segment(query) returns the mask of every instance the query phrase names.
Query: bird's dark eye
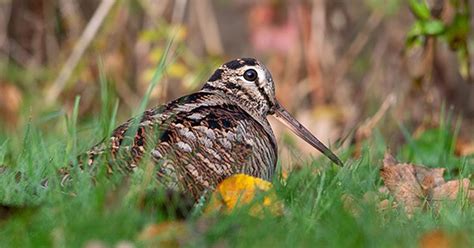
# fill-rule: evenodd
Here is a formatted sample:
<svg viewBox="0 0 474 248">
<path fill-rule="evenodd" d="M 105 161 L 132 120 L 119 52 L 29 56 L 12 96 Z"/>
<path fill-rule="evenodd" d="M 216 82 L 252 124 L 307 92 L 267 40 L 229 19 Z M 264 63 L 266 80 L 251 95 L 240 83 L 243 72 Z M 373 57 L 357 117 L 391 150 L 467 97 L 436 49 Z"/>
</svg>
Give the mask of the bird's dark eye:
<svg viewBox="0 0 474 248">
<path fill-rule="evenodd" d="M 256 71 L 253 69 L 249 69 L 244 72 L 244 79 L 246 79 L 248 81 L 254 81 L 256 80 L 258 75 Z"/>
</svg>

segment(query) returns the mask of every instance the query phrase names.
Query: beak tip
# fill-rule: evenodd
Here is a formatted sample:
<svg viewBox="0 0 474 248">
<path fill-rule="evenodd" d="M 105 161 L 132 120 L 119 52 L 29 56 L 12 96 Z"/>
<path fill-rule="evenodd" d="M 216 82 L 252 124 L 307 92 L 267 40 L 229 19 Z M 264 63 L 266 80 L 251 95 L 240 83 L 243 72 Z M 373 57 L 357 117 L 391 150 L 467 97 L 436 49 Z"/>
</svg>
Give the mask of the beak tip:
<svg viewBox="0 0 474 248">
<path fill-rule="evenodd" d="M 284 124 L 298 136 L 314 147 L 321 152 L 332 161 L 336 164 L 342 167 L 344 166 L 343 162 L 322 143 L 308 130 L 293 117 L 276 101 L 274 109 L 274 116 L 280 121 Z"/>
</svg>

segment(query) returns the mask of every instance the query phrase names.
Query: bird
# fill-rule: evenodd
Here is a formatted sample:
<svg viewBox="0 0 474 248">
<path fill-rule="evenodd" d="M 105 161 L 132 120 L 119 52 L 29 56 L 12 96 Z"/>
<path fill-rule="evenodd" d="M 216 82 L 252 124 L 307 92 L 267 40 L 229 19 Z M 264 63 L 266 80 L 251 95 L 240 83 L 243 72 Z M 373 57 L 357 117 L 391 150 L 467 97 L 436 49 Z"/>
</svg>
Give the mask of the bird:
<svg viewBox="0 0 474 248">
<path fill-rule="evenodd" d="M 223 64 L 216 70 L 198 91 L 145 111 L 140 115 L 130 119 L 115 129 L 110 136 L 91 148 L 86 154 L 86 161 L 80 164 L 81 169 L 94 167 L 99 157 L 108 157 L 106 164 L 108 173 L 120 172 L 131 173 L 144 163 L 151 162 L 156 168 L 156 180 L 166 188 L 188 193 L 197 201 L 205 193 L 230 176 L 240 173 L 271 181 L 275 173 L 278 156 L 277 142 L 267 117 L 272 115 L 282 122 L 298 136 L 318 150 L 339 166 L 343 166 L 342 161 L 327 147 L 280 105 L 275 96 L 275 85 L 270 72 L 262 63 L 253 58 L 239 58 Z M 66 170 L 63 174 L 63 181 L 71 176 Z"/>
</svg>

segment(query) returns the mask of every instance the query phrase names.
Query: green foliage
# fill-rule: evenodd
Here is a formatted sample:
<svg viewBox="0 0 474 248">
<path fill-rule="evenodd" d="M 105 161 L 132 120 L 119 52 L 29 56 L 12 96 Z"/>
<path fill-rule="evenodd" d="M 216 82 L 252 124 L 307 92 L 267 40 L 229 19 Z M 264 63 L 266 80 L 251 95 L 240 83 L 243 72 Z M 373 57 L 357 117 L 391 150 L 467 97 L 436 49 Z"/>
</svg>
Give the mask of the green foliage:
<svg viewBox="0 0 474 248">
<path fill-rule="evenodd" d="M 427 21 L 425 20 L 429 20 L 431 17 L 431 15 L 430 10 L 425 0 L 410 0 L 408 1 L 410 8 L 410 9 L 417 19 Z"/>
<path fill-rule="evenodd" d="M 470 29 L 470 25 L 469 21 L 470 15 L 469 5 L 467 1 L 461 0 L 449 1 L 449 6 L 444 7 L 454 8 L 454 17 L 450 21 L 442 20 L 440 16 L 433 16 L 432 12 L 425 0 L 408 0 L 409 7 L 416 19 L 407 33 L 406 44 L 406 49 L 410 49 L 416 46 L 424 45 L 429 37 L 446 42 L 452 50 L 456 52 L 460 66 L 459 71 L 464 78 L 469 78 L 470 74 L 469 67 L 469 56 L 468 37 Z"/>
</svg>

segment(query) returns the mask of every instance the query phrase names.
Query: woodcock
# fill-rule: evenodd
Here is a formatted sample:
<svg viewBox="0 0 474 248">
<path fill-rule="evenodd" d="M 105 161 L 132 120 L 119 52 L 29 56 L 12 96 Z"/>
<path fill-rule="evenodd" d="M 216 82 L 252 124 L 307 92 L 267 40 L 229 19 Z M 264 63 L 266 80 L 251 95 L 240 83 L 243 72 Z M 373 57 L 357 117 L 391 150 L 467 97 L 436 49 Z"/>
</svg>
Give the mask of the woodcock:
<svg viewBox="0 0 474 248">
<path fill-rule="evenodd" d="M 282 122 L 301 138 L 323 153 L 335 163 L 342 166 L 342 161 L 286 111 L 275 98 L 275 87 L 271 74 L 263 64 L 252 58 L 242 58 L 225 63 L 217 69 L 198 92 L 179 98 L 164 105 L 147 110 L 139 117 L 130 120 L 115 129 L 111 137 L 92 148 L 88 153 L 87 165 L 93 166 L 99 155 L 105 155 L 109 158 L 108 171 L 132 172 L 137 166 L 142 166 L 144 156 L 157 167 L 157 180 L 168 188 L 190 193 L 196 200 L 207 190 L 212 188 L 225 178 L 237 173 L 242 173 L 267 180 L 271 180 L 275 171 L 277 160 L 277 142 L 267 119 L 267 115 L 272 115 Z"/>
</svg>

